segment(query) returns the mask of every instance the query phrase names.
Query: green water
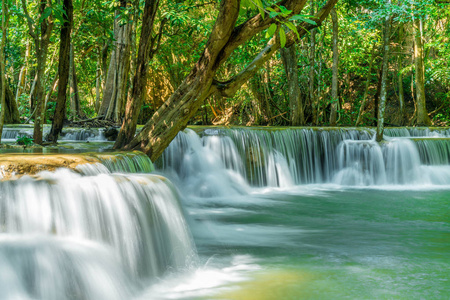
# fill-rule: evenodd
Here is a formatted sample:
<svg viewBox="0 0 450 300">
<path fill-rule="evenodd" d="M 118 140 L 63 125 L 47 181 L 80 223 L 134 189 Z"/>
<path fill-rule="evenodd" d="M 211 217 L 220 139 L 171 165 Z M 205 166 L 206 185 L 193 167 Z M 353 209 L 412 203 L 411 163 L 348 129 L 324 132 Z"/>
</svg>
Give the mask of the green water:
<svg viewBox="0 0 450 300">
<path fill-rule="evenodd" d="M 304 186 L 295 191 L 277 191 L 261 192 L 238 199 L 202 199 L 189 205 L 188 211 L 195 221 L 192 229 L 200 256 L 211 267 L 226 270 L 234 267 L 239 270 L 238 263 L 233 266 L 229 261 L 239 256 L 248 262 L 241 263 L 241 270 L 236 273 L 243 276 L 242 280 L 226 283 L 209 291 L 208 296 L 197 298 L 206 299 L 450 299 L 450 190 L 412 191 L 408 190 L 352 189 L 324 186 Z"/>
</svg>

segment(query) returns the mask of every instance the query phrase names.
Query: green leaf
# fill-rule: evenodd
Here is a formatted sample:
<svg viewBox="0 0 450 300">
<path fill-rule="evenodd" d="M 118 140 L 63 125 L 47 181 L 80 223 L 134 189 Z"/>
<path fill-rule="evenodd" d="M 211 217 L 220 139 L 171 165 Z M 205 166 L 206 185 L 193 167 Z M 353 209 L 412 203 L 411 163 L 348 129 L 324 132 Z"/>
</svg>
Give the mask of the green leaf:
<svg viewBox="0 0 450 300">
<path fill-rule="evenodd" d="M 284 24 L 290 29 L 294 32 L 295 32 L 298 38 L 299 40 L 300 38 L 300 37 L 296 27 L 293 23 L 289 22 L 285 22 Z"/>
<path fill-rule="evenodd" d="M 47 7 L 45 8 L 43 13 L 39 19 L 39 23 L 42 23 L 44 19 L 45 19 L 50 16 L 51 12 L 52 14 L 52 9 L 51 7 Z"/>
<path fill-rule="evenodd" d="M 266 33 L 266 37 L 269 38 L 274 35 L 275 32 L 277 28 L 277 26 L 274 22 L 273 24 L 271 24 Z"/>
<path fill-rule="evenodd" d="M 288 20 L 293 21 L 300 21 L 308 23 L 312 25 L 317 25 L 317 23 L 309 18 L 309 16 L 301 15 L 294 15 Z"/>
<path fill-rule="evenodd" d="M 265 14 L 264 8 L 261 0 L 255 0 L 255 1 L 257 8 L 261 15 L 263 20 L 264 20 Z"/>
<path fill-rule="evenodd" d="M 286 37 L 284 29 L 281 26 L 279 30 L 280 44 L 283 49 L 286 43 Z"/>
</svg>

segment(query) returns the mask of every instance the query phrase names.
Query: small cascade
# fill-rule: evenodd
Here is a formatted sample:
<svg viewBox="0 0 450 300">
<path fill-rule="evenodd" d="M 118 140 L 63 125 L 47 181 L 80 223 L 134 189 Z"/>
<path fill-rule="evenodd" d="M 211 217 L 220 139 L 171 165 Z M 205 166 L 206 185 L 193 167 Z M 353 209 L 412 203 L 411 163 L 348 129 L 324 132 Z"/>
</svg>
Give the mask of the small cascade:
<svg viewBox="0 0 450 300">
<path fill-rule="evenodd" d="M 136 151 L 137 152 L 132 152 L 112 154 L 94 154 L 100 160 L 102 165 L 112 173 L 118 172 L 125 173 L 151 173 L 154 169 L 153 164 L 147 155 Z M 100 173 L 103 173 L 103 170 L 100 170 Z M 101 166 L 100 169 L 104 169 Z M 82 166 L 79 167 L 82 168 Z"/>
<path fill-rule="evenodd" d="M 2 140 L 13 140 L 18 139 L 16 138 L 20 136 L 20 132 L 19 130 L 4 128 L 4 129 L 2 133 Z"/>
<path fill-rule="evenodd" d="M 413 139 L 418 149 L 421 160 L 423 164 L 430 165 L 450 165 L 450 138 L 434 138 L 426 139 Z"/>
<path fill-rule="evenodd" d="M 222 138 L 212 137 L 200 138 L 193 130 L 187 130 L 178 135 L 165 151 L 164 154 L 157 163 L 160 168 L 174 176 L 176 181 L 183 185 L 183 191 L 202 197 L 208 197 L 228 195 L 242 192 L 245 187 L 245 181 L 242 176 L 242 172 L 244 172 L 243 163 L 232 141 L 228 138 Z"/>
<path fill-rule="evenodd" d="M 439 128 L 417 127 L 399 127 L 397 128 L 387 128 L 384 130 L 384 134 L 389 137 L 450 137 L 450 128 Z"/>
<path fill-rule="evenodd" d="M 104 134 L 104 129 L 102 128 L 91 128 L 87 129 L 69 129 L 63 130 L 62 134 L 61 135 L 61 140 L 70 141 L 106 141 L 106 138 Z"/>
<path fill-rule="evenodd" d="M 343 185 L 380 185 L 386 183 L 386 173 L 382 151 L 380 146 L 376 142 L 371 140 L 367 141 L 362 141 L 345 140 L 338 146 L 338 156 L 339 170 L 333 180 L 336 183 Z"/>
</svg>

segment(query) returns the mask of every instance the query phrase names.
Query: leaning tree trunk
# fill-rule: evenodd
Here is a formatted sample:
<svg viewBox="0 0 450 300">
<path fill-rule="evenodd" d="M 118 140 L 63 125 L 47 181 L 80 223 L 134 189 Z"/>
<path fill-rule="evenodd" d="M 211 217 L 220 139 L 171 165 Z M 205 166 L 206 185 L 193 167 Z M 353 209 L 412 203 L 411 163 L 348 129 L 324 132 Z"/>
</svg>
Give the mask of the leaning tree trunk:
<svg viewBox="0 0 450 300">
<path fill-rule="evenodd" d="M 126 105 L 125 116 L 123 123 L 114 147 L 117 148 L 121 148 L 131 141 L 135 133 L 138 119 L 142 104 L 144 100 L 148 69 L 148 60 L 150 60 L 153 53 L 154 44 L 156 40 L 152 38 L 152 34 L 154 22 L 159 3 L 159 0 L 146 0 L 145 3 L 144 11 L 141 34 L 136 65 L 136 70 L 133 79 L 133 84 L 130 98 Z M 164 26 L 162 22 L 160 26 Z"/>
<path fill-rule="evenodd" d="M 291 113 L 290 117 L 291 125 L 295 126 L 304 125 L 304 116 L 303 107 L 300 88 L 298 80 L 297 53 L 296 44 L 295 44 L 288 48 L 284 48 L 280 49 L 281 57 L 283 62 L 288 83 L 288 92 L 289 102 Z"/>
<path fill-rule="evenodd" d="M 417 125 L 422 126 L 430 126 L 431 124 L 426 107 L 425 86 L 424 58 L 422 38 L 422 22 L 419 18 L 415 18 L 413 26 L 414 26 L 414 34 L 415 38 L 414 47 L 415 79 L 416 87 L 417 114 Z"/>
<path fill-rule="evenodd" d="M 111 56 L 103 97 L 102 106 L 101 104 L 99 115 L 104 117 L 104 119 L 112 120 L 119 122 L 123 113 L 123 104 L 125 103 L 127 92 L 127 84 L 130 65 L 130 55 L 131 33 L 132 26 L 130 23 L 122 24 L 121 18 L 116 18 L 114 25 L 115 28 L 114 33 L 115 37 L 114 46 Z M 122 0 L 120 5 L 123 8 L 127 6 L 127 0 Z M 120 13 L 117 11 L 116 15 Z"/>
<path fill-rule="evenodd" d="M 390 33 L 391 23 L 391 16 L 386 16 L 384 28 L 384 37 L 382 71 L 381 82 L 381 86 L 379 107 L 378 111 L 377 124 L 376 141 L 379 142 L 383 140 L 384 124 L 384 118 L 386 102 L 387 92 L 387 86 L 386 88 L 387 82 L 388 71 L 389 55 Z M 391 4 L 391 0 L 387 0 L 387 4 L 389 5 Z"/>
<path fill-rule="evenodd" d="M 332 78 L 332 99 L 330 119 L 330 125 L 335 127 L 337 116 L 337 108 L 339 99 L 338 98 L 338 61 L 339 57 L 338 48 L 338 19 L 337 14 L 335 8 L 333 8 L 330 13 L 332 18 L 333 30 L 333 55 Z"/>
<path fill-rule="evenodd" d="M 48 136 L 48 140 L 56 143 L 62 130 L 66 112 L 67 88 L 69 79 L 71 48 L 71 32 L 73 21 L 73 7 L 72 0 L 63 0 L 63 8 L 65 12 L 64 17 L 65 15 L 64 23 L 61 28 L 60 39 L 59 59 L 58 74 L 59 79 L 57 100 L 54 117 L 51 130 Z"/>
<path fill-rule="evenodd" d="M 177 89 L 152 117 L 146 124 L 140 133 L 134 137 L 130 143 L 125 146 L 126 149 L 139 149 L 143 151 L 154 161 L 158 158 L 180 130 L 186 127 L 188 122 L 201 106 L 205 98 L 217 92 L 224 97 L 232 97 L 242 85 L 255 75 L 258 70 L 281 48 L 279 38 L 275 37 L 270 40 L 267 45 L 246 68 L 228 81 L 222 82 L 212 79 L 217 71 L 237 48 L 256 34 L 266 29 L 277 20 L 265 17 L 258 14 L 235 28 L 235 24 L 239 14 L 240 0 L 223 0 L 220 4 L 219 13 L 203 53 L 188 76 Z M 300 37 L 306 35 L 307 31 L 320 25 L 338 0 L 329 0 L 314 17 L 315 25 L 304 23 L 300 24 L 297 28 Z M 306 0 L 293 1 L 285 1 L 286 8 L 292 10 L 292 14 L 299 14 L 306 3 Z M 290 46 L 299 39 L 294 32 L 287 32 L 286 37 L 286 47 Z M 280 9 L 274 4 L 270 9 Z"/>
</svg>

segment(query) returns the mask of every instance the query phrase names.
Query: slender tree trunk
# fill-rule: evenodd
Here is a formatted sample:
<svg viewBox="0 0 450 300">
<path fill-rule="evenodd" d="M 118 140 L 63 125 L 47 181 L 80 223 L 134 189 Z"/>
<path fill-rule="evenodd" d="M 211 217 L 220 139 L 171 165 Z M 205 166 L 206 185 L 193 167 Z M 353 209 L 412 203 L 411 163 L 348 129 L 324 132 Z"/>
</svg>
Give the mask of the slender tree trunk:
<svg viewBox="0 0 450 300">
<path fill-rule="evenodd" d="M 422 33 L 422 23 L 421 19 L 417 18 L 414 21 L 414 35 L 415 39 L 414 46 L 415 79 L 416 87 L 417 114 L 417 125 L 422 126 L 430 126 L 431 124 L 426 107 L 425 86 L 424 54 L 423 52 Z"/>
<path fill-rule="evenodd" d="M 127 84 L 130 65 L 130 56 L 131 32 L 132 26 L 130 23 L 122 24 L 123 20 L 120 18 L 116 18 L 114 25 L 115 29 L 114 31 L 115 37 L 114 48 L 112 52 L 106 82 L 105 89 L 103 95 L 103 99 L 99 115 L 104 116 L 105 119 L 112 120 L 118 122 L 122 117 L 123 113 L 122 109 L 126 99 L 127 91 Z M 120 4 L 122 8 L 126 8 L 128 1 L 126 0 L 121 0 Z M 115 13 L 118 15 L 119 11 Z"/>
<path fill-rule="evenodd" d="M 2 39 L 0 45 L 0 81 L 2 82 L 0 92 L 0 101 L 1 105 L 0 120 L 0 144 L 1 142 L 1 138 L 5 119 L 6 109 L 6 80 L 5 57 L 5 53 L 6 27 L 6 18 L 7 14 L 6 9 L 7 9 L 6 5 L 6 1 L 2 1 L 2 17 L 1 21 Z"/>
<path fill-rule="evenodd" d="M 330 13 L 332 18 L 333 30 L 333 55 L 332 78 L 332 102 L 331 106 L 330 125 L 335 127 L 337 116 L 337 105 L 339 100 L 338 97 L 338 62 L 339 58 L 338 47 L 338 19 L 337 14 L 335 8 L 333 8 Z"/>
<path fill-rule="evenodd" d="M 384 23 L 383 54 L 382 70 L 381 83 L 380 100 L 378 112 L 377 124 L 376 141 L 379 142 L 383 140 L 384 124 L 384 119 L 387 96 L 387 81 L 388 71 L 389 55 L 390 51 L 389 46 L 390 42 L 391 22 L 392 19 L 391 16 L 386 16 L 385 25 Z M 389 5 L 391 4 L 391 0 L 387 0 L 387 4 Z"/>
<path fill-rule="evenodd" d="M 355 125 L 356 126 L 358 126 L 361 120 L 365 107 L 366 102 L 368 96 L 369 86 L 372 76 L 372 68 L 375 57 L 376 42 L 374 42 L 371 52 L 367 78 L 365 85 L 364 93 L 359 112 Z"/>
<path fill-rule="evenodd" d="M 26 45 L 25 55 L 24 60 L 24 64 L 21 69 L 19 75 L 15 100 L 17 104 L 18 106 L 19 104 L 19 100 L 26 86 L 26 81 L 28 69 L 28 64 L 30 52 L 30 42 L 27 42 Z"/>
<path fill-rule="evenodd" d="M 98 114 L 100 107 L 100 92 L 102 83 L 101 74 L 101 58 L 100 49 L 97 61 L 96 78 L 96 91 L 95 106 L 95 110 Z"/>
<path fill-rule="evenodd" d="M 63 7 L 65 18 L 61 28 L 60 39 L 59 58 L 58 75 L 59 79 L 57 101 L 53 120 L 51 130 L 48 136 L 48 140 L 56 143 L 62 130 L 66 112 L 67 89 L 68 81 L 69 81 L 71 48 L 71 33 L 73 21 L 73 7 L 72 0 L 63 0 Z"/>
<path fill-rule="evenodd" d="M 159 0 L 146 0 L 145 2 L 143 19 L 137 59 L 137 68 L 134 74 L 131 96 L 127 104 L 123 123 L 114 147 L 117 148 L 121 148 L 131 141 L 135 133 L 138 118 L 145 95 L 145 88 L 147 80 L 148 66 L 148 61 L 153 54 L 154 39 L 152 39 L 152 33 L 157 10 L 159 4 Z"/>
<path fill-rule="evenodd" d="M 81 109 L 81 103 L 79 91 L 78 86 L 78 82 L 75 63 L 74 58 L 74 54 L 73 43 L 71 43 L 70 48 L 70 61 L 69 82 L 70 100 L 71 98 L 70 105 L 70 111 L 72 120 L 85 118 L 85 114 Z"/>
<path fill-rule="evenodd" d="M 397 72 L 399 100 L 400 114 L 400 120 L 399 125 L 403 126 L 404 124 L 405 126 L 406 118 L 405 100 L 404 97 L 403 76 L 401 72 L 403 67 L 403 58 L 402 54 L 398 54 L 397 61 L 398 68 Z M 402 44 L 403 42 L 404 33 L 404 29 L 403 24 L 400 24 L 399 32 L 398 37 L 398 42 L 400 46 L 400 49 L 403 50 Z"/>
<path fill-rule="evenodd" d="M 317 117 L 317 106 L 315 86 L 315 56 L 316 48 L 316 30 L 312 29 L 310 32 L 310 45 L 309 62 L 310 66 L 309 75 L 309 96 L 312 109 L 312 123 L 316 126 L 318 122 Z M 311 15 L 314 15 L 314 2 L 311 2 Z"/>
<path fill-rule="evenodd" d="M 304 118 L 303 107 L 301 99 L 301 93 L 298 78 L 297 55 L 297 48 L 295 43 L 290 48 L 284 48 L 280 49 L 281 57 L 283 62 L 288 84 L 288 90 L 289 104 L 291 113 L 290 117 L 291 125 L 295 126 L 304 125 Z"/>
<path fill-rule="evenodd" d="M 260 74 L 256 74 L 253 78 L 249 80 L 248 85 L 252 94 L 253 94 L 255 101 L 253 101 L 254 105 L 254 109 L 256 113 L 256 125 L 268 125 L 272 116 L 269 103 L 264 91 L 261 93 L 261 89 L 265 90 L 264 84 Z"/>
</svg>

